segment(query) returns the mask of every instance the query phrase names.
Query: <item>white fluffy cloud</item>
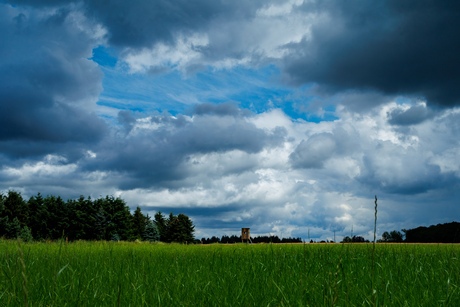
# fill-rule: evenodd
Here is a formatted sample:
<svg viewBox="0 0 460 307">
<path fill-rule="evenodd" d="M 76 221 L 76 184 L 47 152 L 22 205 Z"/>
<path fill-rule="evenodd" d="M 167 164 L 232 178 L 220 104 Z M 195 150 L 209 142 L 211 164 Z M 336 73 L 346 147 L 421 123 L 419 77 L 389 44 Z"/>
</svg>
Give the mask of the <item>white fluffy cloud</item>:
<svg viewBox="0 0 460 307">
<path fill-rule="evenodd" d="M 171 39 L 167 41 L 162 40 L 154 41 L 151 46 L 139 48 L 125 48 L 122 54 L 124 60 L 129 66 L 131 72 L 161 71 L 175 69 L 185 72 L 201 67 L 210 66 L 217 69 L 228 69 L 238 65 L 256 65 L 284 58 L 291 52 L 288 45 L 311 39 L 311 25 L 322 22 L 328 14 L 314 12 L 306 13 L 299 10 L 299 6 L 303 4 L 303 1 L 267 2 L 267 3 L 259 8 L 252 16 L 236 15 L 234 19 L 216 17 L 209 20 L 206 27 L 198 29 L 191 33 L 188 29 L 186 34 L 179 29 L 171 33 Z"/>
</svg>

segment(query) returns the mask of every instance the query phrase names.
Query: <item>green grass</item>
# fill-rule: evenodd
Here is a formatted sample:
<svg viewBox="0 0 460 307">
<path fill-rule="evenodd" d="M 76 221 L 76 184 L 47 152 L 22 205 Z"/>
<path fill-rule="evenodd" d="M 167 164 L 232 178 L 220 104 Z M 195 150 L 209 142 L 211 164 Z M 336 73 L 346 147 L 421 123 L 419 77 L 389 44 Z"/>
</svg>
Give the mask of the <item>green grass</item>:
<svg viewBox="0 0 460 307">
<path fill-rule="evenodd" d="M 181 245 L 121 243 L 107 242 L 44 243 L 20 244 L 15 241 L 0 241 L 0 306 L 218 306 L 360 306 L 364 305 L 427 306 L 460 306 L 460 245 L 375 245 L 375 285 L 372 279 L 372 258 L 373 248 L 371 244 L 275 245 Z"/>
</svg>

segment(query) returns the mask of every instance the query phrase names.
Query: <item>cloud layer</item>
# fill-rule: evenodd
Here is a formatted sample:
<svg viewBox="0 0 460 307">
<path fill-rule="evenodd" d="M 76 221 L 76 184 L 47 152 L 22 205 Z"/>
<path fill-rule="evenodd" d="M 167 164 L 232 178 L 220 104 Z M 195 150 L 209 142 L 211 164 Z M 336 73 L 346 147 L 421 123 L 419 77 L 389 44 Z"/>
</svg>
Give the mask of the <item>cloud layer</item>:
<svg viewBox="0 0 460 307">
<path fill-rule="evenodd" d="M 357 234 L 370 238 L 373 227 L 373 196 L 379 195 L 379 232 L 443 222 L 460 213 L 456 202 L 460 173 L 458 136 L 460 132 L 459 90 L 460 4 L 435 1 L 410 1 L 358 2 L 289 0 L 283 1 L 111 1 L 110 5 L 100 1 L 68 0 L 17 1 L 0 3 L 0 170 L 0 191 L 15 189 L 29 196 L 39 193 L 76 197 L 83 194 L 95 197 L 110 194 L 123 197 L 132 206 L 140 205 L 145 211 L 168 210 L 189 214 L 197 224 L 198 236 L 237 234 L 240 227 L 251 227 L 252 233 L 332 239 L 334 231 L 339 236 Z"/>
<path fill-rule="evenodd" d="M 409 227 L 414 225 L 403 215 L 432 208 L 423 208 L 426 199 L 443 202 L 447 196 L 458 188 L 460 175 L 459 165 L 455 158 L 460 150 L 458 140 L 455 146 L 444 141 L 454 139 L 457 131 L 442 123 L 446 119 L 459 120 L 459 111 L 443 111 L 433 118 L 408 129 L 390 123 L 390 115 L 403 107 L 391 102 L 382 110 L 378 107 L 366 115 L 343 110 L 338 121 L 318 124 L 292 120 L 279 110 L 249 116 L 207 115 L 180 116 L 162 115 L 135 118 L 129 130 L 121 126 L 116 135 L 106 138 L 99 146 L 79 160 L 72 163 L 59 156 L 48 156 L 41 160 L 3 169 L 0 175 L 14 187 L 21 187 L 28 191 L 43 187 L 48 191 L 76 197 L 83 190 L 97 197 L 101 191 L 108 191 L 142 207 L 144 211 L 167 210 L 184 212 L 194 217 L 203 236 L 224 232 L 229 233 L 245 225 L 256 228 L 258 233 L 274 233 L 306 237 L 309 231 L 311 236 L 331 239 L 331 233 L 344 236 L 353 227 L 355 233 L 370 237 L 373 212 L 371 195 L 378 194 L 381 203 L 380 222 L 389 227 Z M 424 217 L 424 221 L 442 220 L 444 212 Z M 432 138 L 438 139 L 435 145 Z"/>
</svg>

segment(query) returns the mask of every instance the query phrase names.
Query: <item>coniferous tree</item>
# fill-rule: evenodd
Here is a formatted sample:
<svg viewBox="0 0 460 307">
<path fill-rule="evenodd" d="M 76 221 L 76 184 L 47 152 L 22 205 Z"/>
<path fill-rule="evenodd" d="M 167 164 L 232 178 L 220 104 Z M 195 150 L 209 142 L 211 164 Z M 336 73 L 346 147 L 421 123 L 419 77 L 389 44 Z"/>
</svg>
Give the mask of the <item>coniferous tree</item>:
<svg viewBox="0 0 460 307">
<path fill-rule="evenodd" d="M 177 239 L 176 235 L 178 231 L 178 225 L 177 216 L 176 216 L 171 212 L 166 221 L 166 234 L 164 242 L 170 243 L 171 242 L 178 242 Z"/>
<path fill-rule="evenodd" d="M 129 206 L 122 200 L 125 205 L 124 208 L 124 216 L 126 223 L 125 229 L 123 235 L 123 240 L 129 240 L 133 241 L 137 239 L 137 237 L 135 237 L 135 233 L 133 227 L 132 228 L 133 222 L 133 216 L 131 215 Z"/>
<path fill-rule="evenodd" d="M 156 226 L 157 226 L 160 237 L 159 241 L 166 242 L 167 238 L 167 230 L 166 221 L 161 211 L 158 211 L 154 216 L 154 221 Z"/>
<path fill-rule="evenodd" d="M 194 239 L 194 229 L 195 227 L 190 219 L 187 215 L 181 213 L 177 216 L 176 221 L 177 225 L 176 225 L 173 237 L 173 241 L 182 243 L 187 242 L 192 242 Z"/>
<path fill-rule="evenodd" d="M 27 203 L 23 199 L 20 193 L 15 191 L 10 190 L 6 196 L 3 201 L 5 208 L 5 212 L 11 222 L 15 217 L 19 220 L 18 221 L 21 226 L 26 226 L 28 222 L 29 212 Z"/>
<path fill-rule="evenodd" d="M 76 200 L 69 200 L 66 202 L 66 206 L 68 210 L 68 215 L 67 217 L 69 222 L 69 226 L 67 230 L 66 232 L 65 230 L 65 236 L 71 240 L 79 240 L 83 239 L 84 234 L 83 231 L 82 219 L 81 214 L 78 210 L 76 202 Z"/>
<path fill-rule="evenodd" d="M 48 233 L 47 224 L 48 216 L 47 218 L 47 213 L 44 203 L 44 199 L 39 192 L 37 196 L 33 196 L 29 199 L 28 203 L 29 207 L 29 219 L 28 226 L 34 239 L 39 240 L 45 239 Z"/>
<path fill-rule="evenodd" d="M 158 229 L 156 225 L 153 221 L 150 221 L 145 228 L 143 239 L 146 241 L 152 242 L 157 241 L 160 239 L 160 235 Z"/>
<path fill-rule="evenodd" d="M 52 240 L 56 240 L 61 238 L 67 235 L 69 231 L 69 211 L 67 205 L 59 195 L 58 197 L 52 196 L 47 196 L 44 201 L 46 209 L 48 213 L 48 218 L 47 223 L 48 231 L 47 238 Z"/>
<path fill-rule="evenodd" d="M 127 240 L 132 238 L 131 225 L 132 225 L 131 216 L 129 208 L 123 200 L 119 198 L 115 198 L 112 196 L 106 196 L 106 198 L 98 200 L 96 203 L 103 206 L 107 221 L 107 225 L 106 240 L 111 240 L 114 235 L 117 234 L 120 240 Z"/>
<path fill-rule="evenodd" d="M 106 225 L 105 240 L 112 240 L 113 236 L 116 234 L 117 228 L 114 220 L 114 216 L 116 212 L 114 207 L 113 204 L 113 197 L 106 196 L 105 198 L 100 198 L 95 201 L 96 205 L 102 207 L 105 215 L 106 221 Z"/>
<path fill-rule="evenodd" d="M 133 226 L 132 225 L 134 239 L 142 239 L 143 236 L 146 228 L 146 216 L 143 215 L 140 207 L 138 206 L 133 214 L 132 218 Z"/>
<path fill-rule="evenodd" d="M 154 217 L 153 222 L 148 215 L 144 215 L 139 207 L 131 214 L 130 209 L 122 199 L 110 196 L 92 201 L 91 198 L 86 199 L 82 196 L 78 199 L 64 202 L 60 196 L 49 196 L 45 198 L 39 193 L 25 202 L 19 192 L 9 191 L 7 195 L 0 194 L 0 237 L 11 238 L 21 237 L 25 241 L 49 239 L 54 240 L 66 237 L 71 240 L 81 239 L 86 240 L 102 239 L 109 240 L 132 240 L 136 239 L 155 240 L 161 240 L 165 242 L 190 242 L 194 240 L 194 227 L 192 222 L 185 214 L 174 215 L 172 212 L 166 220 L 160 210 Z"/>
<path fill-rule="evenodd" d="M 98 240 L 103 240 L 105 237 L 107 225 L 107 222 L 104 211 L 101 205 L 99 208 L 95 215 L 95 225 L 94 230 L 95 238 Z"/>
<path fill-rule="evenodd" d="M 90 240 L 96 239 L 94 232 L 95 222 L 95 217 L 96 211 L 91 198 L 86 199 L 81 195 L 77 201 L 72 201 L 73 209 L 72 215 L 74 218 L 71 222 L 75 233 L 74 236 L 75 239 Z"/>
</svg>

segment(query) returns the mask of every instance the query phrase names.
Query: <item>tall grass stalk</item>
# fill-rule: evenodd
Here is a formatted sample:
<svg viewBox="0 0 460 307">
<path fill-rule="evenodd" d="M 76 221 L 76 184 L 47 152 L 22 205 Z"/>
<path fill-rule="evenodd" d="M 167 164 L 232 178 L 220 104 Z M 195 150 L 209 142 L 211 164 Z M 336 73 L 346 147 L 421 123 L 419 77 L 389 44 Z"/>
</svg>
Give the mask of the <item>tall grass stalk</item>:
<svg viewBox="0 0 460 307">
<path fill-rule="evenodd" d="M 374 228 L 374 237 L 373 244 L 372 263 L 372 282 L 373 286 L 372 289 L 373 305 L 375 306 L 376 303 L 375 298 L 376 294 L 376 290 L 374 289 L 375 281 L 375 251 L 376 235 L 377 215 L 377 197 L 375 194 L 375 209 Z"/>
</svg>

